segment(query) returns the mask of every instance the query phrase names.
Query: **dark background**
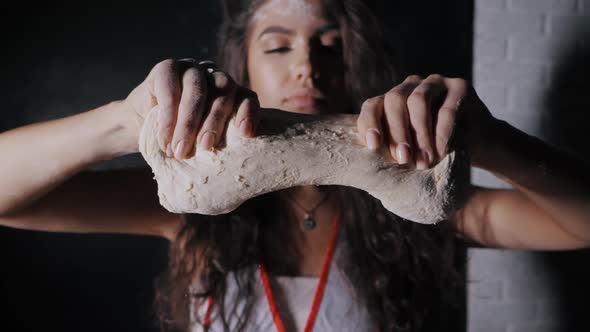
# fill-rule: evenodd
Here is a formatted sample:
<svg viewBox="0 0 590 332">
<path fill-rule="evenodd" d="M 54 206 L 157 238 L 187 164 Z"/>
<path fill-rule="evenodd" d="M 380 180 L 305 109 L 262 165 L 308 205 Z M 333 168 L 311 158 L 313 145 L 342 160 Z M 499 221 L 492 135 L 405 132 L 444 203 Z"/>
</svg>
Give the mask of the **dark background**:
<svg viewBox="0 0 590 332">
<path fill-rule="evenodd" d="M 3 78 L 0 88 L 3 105 L 0 116 L 0 130 L 6 130 L 31 123 L 62 117 L 89 110 L 113 100 L 125 98 L 130 91 L 143 80 L 151 68 L 162 59 L 193 57 L 200 59 L 212 58 L 215 53 L 215 35 L 220 16 L 217 1 L 177 1 L 142 2 L 137 6 L 94 2 L 71 4 L 52 2 L 52 7 L 27 2 L 18 10 L 4 11 L 3 55 L 0 67 Z M 47 233 L 12 229 L 0 227 L 0 302 L 3 307 L 1 331 L 49 330 L 62 331 L 156 331 L 150 312 L 154 278 L 166 265 L 167 244 L 165 240 L 150 237 L 128 235 Z M 407 71 L 424 75 L 434 72 L 471 79 L 473 6 L 470 0 L 432 1 L 390 1 L 385 13 L 397 46 L 407 63 Z M 140 157 L 136 155 L 98 165 L 94 168 L 146 167 Z"/>
</svg>

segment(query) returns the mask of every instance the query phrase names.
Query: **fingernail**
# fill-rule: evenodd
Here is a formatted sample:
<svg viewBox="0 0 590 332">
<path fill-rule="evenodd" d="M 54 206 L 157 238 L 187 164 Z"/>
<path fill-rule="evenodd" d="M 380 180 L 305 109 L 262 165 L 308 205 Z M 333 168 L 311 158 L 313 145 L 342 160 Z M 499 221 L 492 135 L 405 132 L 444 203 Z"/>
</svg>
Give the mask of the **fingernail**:
<svg viewBox="0 0 590 332">
<path fill-rule="evenodd" d="M 169 142 L 166 146 L 166 155 L 170 158 L 172 158 L 174 155 L 172 150 L 171 145 Z"/>
<path fill-rule="evenodd" d="M 381 135 L 380 135 L 378 130 L 374 128 L 372 128 L 367 131 L 366 137 L 367 147 L 372 150 L 376 150 L 379 147 L 381 139 Z"/>
<path fill-rule="evenodd" d="M 429 167 L 432 164 L 433 160 L 431 153 L 425 150 L 422 151 L 425 160 Z"/>
<path fill-rule="evenodd" d="M 182 159 L 184 155 L 185 140 L 180 140 L 176 145 L 175 151 L 174 152 L 174 156 L 178 159 Z"/>
<path fill-rule="evenodd" d="M 428 168 L 431 162 L 431 160 L 428 152 L 423 150 L 422 149 L 416 162 L 417 169 L 422 170 L 424 170 Z"/>
<path fill-rule="evenodd" d="M 201 141 L 199 147 L 203 150 L 211 150 L 213 147 L 215 140 L 215 134 L 209 131 L 202 136 Z"/>
<path fill-rule="evenodd" d="M 249 119 L 251 118 L 244 118 L 240 123 L 239 127 L 240 133 L 244 136 L 249 136 L 251 132 L 252 128 L 252 121 Z"/>
<path fill-rule="evenodd" d="M 406 143 L 400 143 L 397 147 L 396 151 L 397 155 L 397 159 L 399 164 L 405 164 L 409 162 L 410 156 L 410 146 Z"/>
</svg>

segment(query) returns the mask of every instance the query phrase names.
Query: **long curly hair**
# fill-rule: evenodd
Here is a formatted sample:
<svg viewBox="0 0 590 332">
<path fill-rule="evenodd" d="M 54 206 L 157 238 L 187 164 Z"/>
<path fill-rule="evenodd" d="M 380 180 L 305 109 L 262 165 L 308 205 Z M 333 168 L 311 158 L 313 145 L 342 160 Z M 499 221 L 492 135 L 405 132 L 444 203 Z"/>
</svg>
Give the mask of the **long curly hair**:
<svg viewBox="0 0 590 332">
<path fill-rule="evenodd" d="M 401 218 L 384 209 L 380 202 L 363 191 L 352 188 L 332 186 L 344 203 L 342 212 L 345 247 L 343 270 L 353 286 L 357 300 L 367 308 L 371 318 L 380 331 L 427 331 L 436 326 L 444 326 L 448 313 L 460 305 L 464 279 L 458 264 L 456 229 L 448 221 L 434 225 L 418 224 Z M 298 253 L 288 232 L 286 210 L 277 192 L 252 198 L 230 214 L 216 216 L 184 215 L 183 224 L 175 241 L 170 244 L 168 268 L 156 280 L 156 308 L 162 331 L 188 331 L 193 320 L 201 322 L 203 318 L 196 315 L 197 309 L 206 304 L 209 297 L 213 298 L 226 331 L 230 330 L 228 317 L 238 317 L 237 331 L 244 330 L 253 306 L 256 283 L 256 266 L 261 259 L 278 271 L 288 271 L 297 263 Z M 383 93 L 400 80 L 395 69 L 393 48 L 384 40 L 376 14 L 378 2 L 356 0 L 323 0 L 323 4 L 337 20 L 342 31 L 346 84 L 356 110 L 366 98 Z M 263 0 L 228 0 L 223 3 L 224 18 L 219 33 L 219 63 L 239 84 L 247 84 L 246 59 L 246 43 L 249 24 L 256 10 L 263 4 Z M 237 291 L 231 301 L 230 312 L 226 312 L 226 290 L 228 279 L 237 285 Z"/>
</svg>

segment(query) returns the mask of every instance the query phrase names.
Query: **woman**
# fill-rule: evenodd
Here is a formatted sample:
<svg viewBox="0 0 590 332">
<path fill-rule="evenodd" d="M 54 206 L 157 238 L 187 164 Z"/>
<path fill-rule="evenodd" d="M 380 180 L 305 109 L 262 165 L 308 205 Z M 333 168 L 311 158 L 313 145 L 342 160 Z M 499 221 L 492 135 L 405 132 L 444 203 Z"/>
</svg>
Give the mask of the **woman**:
<svg viewBox="0 0 590 332">
<path fill-rule="evenodd" d="M 100 108 L 63 119 L 19 128 L 0 134 L 0 152 L 13 157 L 0 166 L 3 192 L 0 197 L 1 225 L 47 231 L 94 232 L 118 232 L 164 236 L 171 241 L 169 268 L 159 281 L 158 297 L 162 326 L 168 330 L 220 330 L 273 331 L 277 329 L 361 331 L 416 331 L 436 324 L 445 305 L 452 304 L 452 288 L 461 282 L 452 266 L 454 235 L 491 247 L 559 250 L 586 247 L 590 245 L 590 212 L 588 179 L 580 162 L 492 117 L 464 80 L 433 75 L 424 79 L 414 76 L 398 80 L 386 61 L 374 17 L 365 1 L 324 1 L 254 0 L 241 5 L 226 5 L 226 16 L 221 32 L 221 70 L 212 63 L 189 59 L 164 61 L 155 66 L 146 78 L 125 100 L 115 101 Z M 360 112 L 358 126 L 361 139 L 375 153 L 383 153 L 397 162 L 421 169 L 430 167 L 447 154 L 449 140 L 458 124 L 462 129 L 460 137 L 474 165 L 489 170 L 512 184 L 515 190 L 491 190 L 472 186 L 466 201 L 451 220 L 428 227 L 400 219 L 386 212 L 378 202 L 361 192 L 347 188 L 298 187 L 252 199 L 230 215 L 214 217 L 170 214 L 158 204 L 155 185 L 150 172 L 137 171 L 93 173 L 81 172 L 95 162 L 138 151 L 138 134 L 146 113 L 157 104 L 160 108 L 158 142 L 169 157 L 181 159 L 218 146 L 225 127 L 232 120 L 247 138 L 256 135 L 256 119 L 261 107 L 304 113 Z M 315 288 L 326 281 L 323 293 Z"/>
</svg>

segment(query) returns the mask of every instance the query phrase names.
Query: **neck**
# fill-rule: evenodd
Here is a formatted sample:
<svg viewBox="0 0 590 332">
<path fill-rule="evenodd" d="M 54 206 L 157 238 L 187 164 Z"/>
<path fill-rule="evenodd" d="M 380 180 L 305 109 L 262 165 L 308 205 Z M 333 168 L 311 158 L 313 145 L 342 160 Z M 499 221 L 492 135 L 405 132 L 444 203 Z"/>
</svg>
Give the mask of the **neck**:
<svg viewBox="0 0 590 332">
<path fill-rule="evenodd" d="M 313 216 L 316 222 L 315 228 L 308 230 L 304 229 L 303 222 L 306 212 L 302 210 L 299 206 L 291 201 L 295 200 L 303 207 L 308 210 L 317 205 L 322 199 L 327 192 L 321 191 L 315 186 L 305 186 L 286 189 L 282 194 L 288 194 L 292 200 L 283 197 L 284 203 L 288 210 L 290 230 L 293 235 L 292 239 L 299 253 L 299 263 L 296 271 L 293 271 L 288 274 L 303 276 L 319 276 L 321 272 L 323 262 L 333 228 L 333 219 L 339 207 L 339 198 L 336 192 L 331 192 L 328 197 L 314 212 Z"/>
</svg>

